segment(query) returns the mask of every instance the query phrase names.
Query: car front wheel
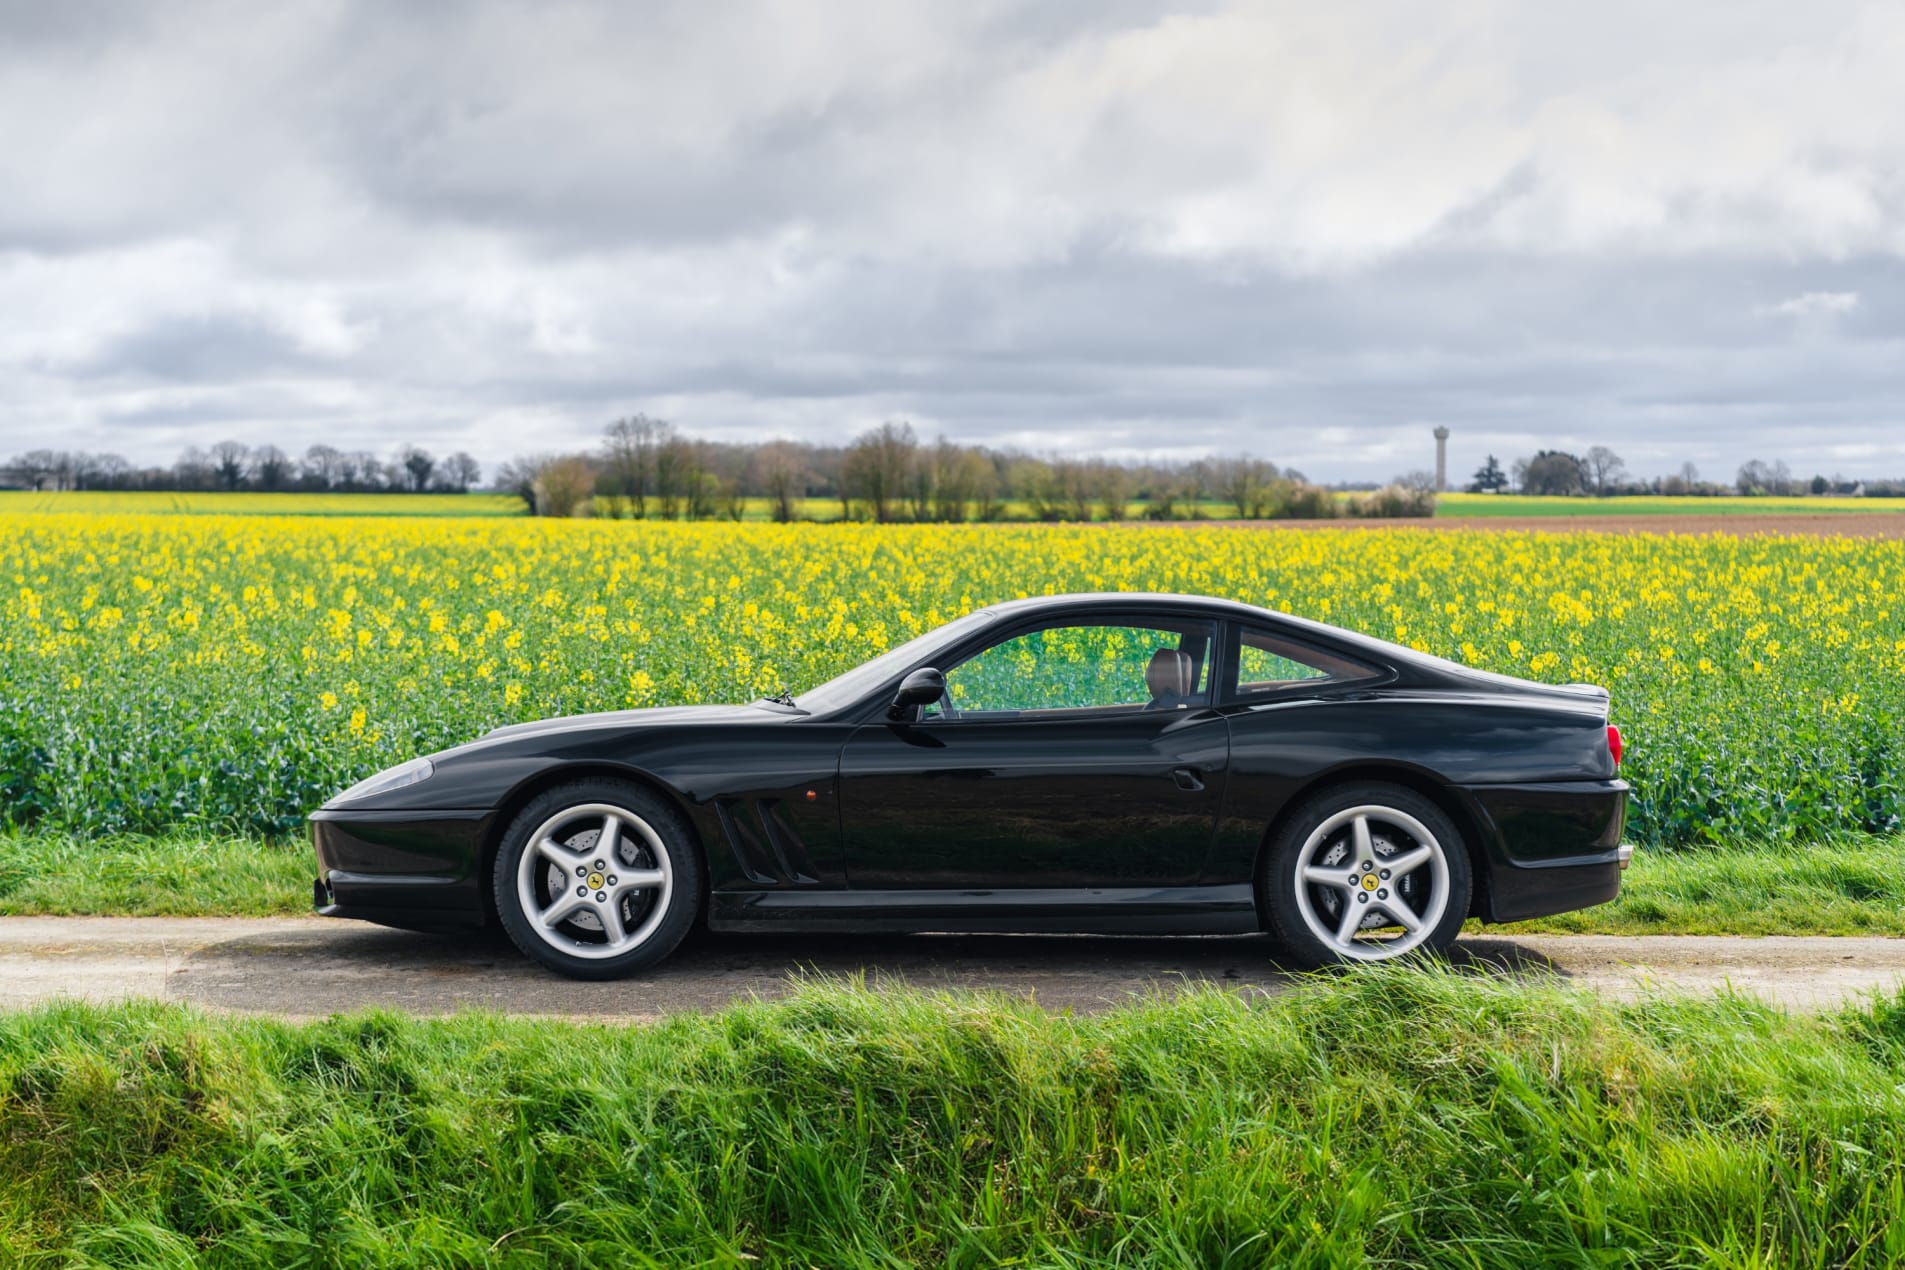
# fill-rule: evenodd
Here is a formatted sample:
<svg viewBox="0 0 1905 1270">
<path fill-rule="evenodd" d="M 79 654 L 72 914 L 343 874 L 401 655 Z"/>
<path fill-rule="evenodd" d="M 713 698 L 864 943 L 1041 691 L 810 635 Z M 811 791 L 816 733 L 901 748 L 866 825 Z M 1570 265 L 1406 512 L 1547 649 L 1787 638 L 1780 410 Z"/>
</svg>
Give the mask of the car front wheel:
<svg viewBox="0 0 1905 1270">
<path fill-rule="evenodd" d="M 625 782 L 594 780 L 563 785 L 539 795 L 514 819 L 498 851 L 493 879 L 499 917 L 514 942 L 526 954 L 567 977 L 609 980 L 655 965 L 677 946 L 692 924 L 701 898 L 701 865 L 686 825 L 674 808 L 654 792 Z"/>
<path fill-rule="evenodd" d="M 1469 856 L 1461 835 L 1447 815 L 1429 799 L 1403 786 L 1359 782 L 1327 790 L 1307 800 L 1285 821 L 1266 850 L 1260 884 L 1271 930 L 1292 958 L 1308 966 L 1391 960 L 1413 952 L 1442 953 L 1453 943 L 1468 912 L 1472 883 Z"/>
</svg>

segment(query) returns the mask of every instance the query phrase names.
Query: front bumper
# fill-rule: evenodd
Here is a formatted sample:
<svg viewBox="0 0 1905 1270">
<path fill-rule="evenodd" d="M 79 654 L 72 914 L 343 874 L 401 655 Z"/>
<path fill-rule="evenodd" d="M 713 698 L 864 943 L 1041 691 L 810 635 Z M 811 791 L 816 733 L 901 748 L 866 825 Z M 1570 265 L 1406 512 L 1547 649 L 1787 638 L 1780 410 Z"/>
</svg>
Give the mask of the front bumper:
<svg viewBox="0 0 1905 1270">
<path fill-rule="evenodd" d="M 318 872 L 314 882 L 314 910 L 320 915 L 366 920 L 409 929 L 439 930 L 485 925 L 488 906 L 481 873 L 492 813 L 486 810 L 398 812 L 355 809 L 322 809 L 309 816 Z"/>
</svg>

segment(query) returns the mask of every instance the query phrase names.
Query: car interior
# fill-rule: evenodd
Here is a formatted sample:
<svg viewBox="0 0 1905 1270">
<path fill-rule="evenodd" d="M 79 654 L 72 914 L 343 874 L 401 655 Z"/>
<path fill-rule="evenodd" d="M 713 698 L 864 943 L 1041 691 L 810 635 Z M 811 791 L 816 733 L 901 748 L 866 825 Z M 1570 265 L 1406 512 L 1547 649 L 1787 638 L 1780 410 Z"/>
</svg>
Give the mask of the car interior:
<svg viewBox="0 0 1905 1270">
<path fill-rule="evenodd" d="M 948 692 L 937 707 L 922 712 L 922 722 L 933 719 L 994 721 L 1186 709 L 1207 696 L 1209 651 L 1213 641 L 1213 628 L 1201 623 L 1174 630 L 1095 624 L 1043 628 L 1001 640 L 948 670 Z M 1108 646 L 1102 659 L 1066 662 L 1033 652 L 1069 641 Z"/>
</svg>

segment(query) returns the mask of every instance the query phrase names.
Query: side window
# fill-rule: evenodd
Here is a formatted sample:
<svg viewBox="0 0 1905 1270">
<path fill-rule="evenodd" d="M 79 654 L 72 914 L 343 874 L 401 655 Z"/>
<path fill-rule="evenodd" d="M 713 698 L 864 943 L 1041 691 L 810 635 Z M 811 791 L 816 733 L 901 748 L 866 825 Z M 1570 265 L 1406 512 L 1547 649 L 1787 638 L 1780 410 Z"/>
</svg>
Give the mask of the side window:
<svg viewBox="0 0 1905 1270">
<path fill-rule="evenodd" d="M 1207 698 L 1212 630 L 1203 623 L 1177 628 L 1093 624 L 1048 627 L 1012 637 L 986 649 L 947 671 L 948 703 L 922 711 L 922 718 L 1008 718 L 1056 712 L 1120 712 L 1186 708 Z"/>
<path fill-rule="evenodd" d="M 1375 673 L 1369 666 L 1298 644 L 1266 631 L 1245 628 L 1241 633 L 1238 654 L 1236 694 L 1245 698 L 1305 684 L 1366 678 Z"/>
</svg>

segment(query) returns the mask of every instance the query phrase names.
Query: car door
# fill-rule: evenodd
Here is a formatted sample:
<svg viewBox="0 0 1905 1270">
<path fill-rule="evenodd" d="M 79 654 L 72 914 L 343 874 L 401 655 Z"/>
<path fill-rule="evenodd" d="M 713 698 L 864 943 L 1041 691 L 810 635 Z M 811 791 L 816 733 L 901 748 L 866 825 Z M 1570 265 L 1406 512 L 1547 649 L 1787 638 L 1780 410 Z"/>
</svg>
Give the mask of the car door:
<svg viewBox="0 0 1905 1270">
<path fill-rule="evenodd" d="M 1228 761 L 1228 723 L 1210 704 L 1215 624 L 1167 617 L 1115 616 L 1050 622 L 1007 632 L 946 672 L 947 696 L 912 719 L 870 721 L 855 731 L 842 751 L 839 783 L 847 880 L 854 889 L 938 888 L 1133 887 L 1189 884 L 1198 878 L 1212 840 Z"/>
</svg>

